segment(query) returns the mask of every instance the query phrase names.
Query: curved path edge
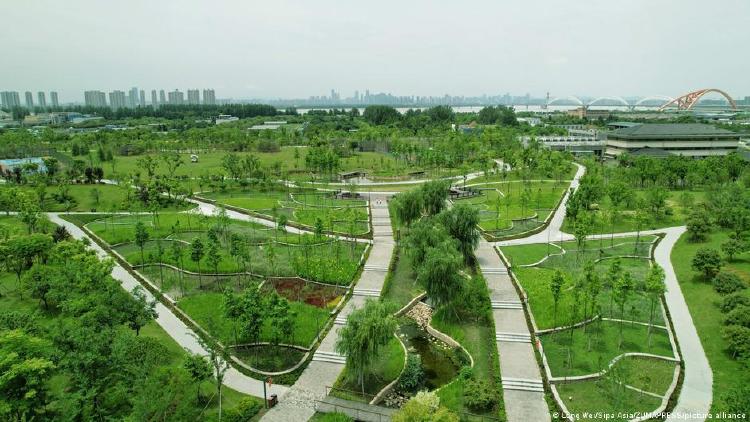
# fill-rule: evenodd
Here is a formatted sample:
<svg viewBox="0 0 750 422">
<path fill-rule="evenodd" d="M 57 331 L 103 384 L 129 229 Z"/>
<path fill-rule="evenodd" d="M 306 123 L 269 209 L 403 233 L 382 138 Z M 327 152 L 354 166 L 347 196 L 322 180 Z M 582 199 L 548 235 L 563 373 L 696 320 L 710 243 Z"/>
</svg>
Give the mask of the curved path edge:
<svg viewBox="0 0 750 422">
<path fill-rule="evenodd" d="M 196 334 L 168 308 L 156 299 L 156 311 L 158 315 L 155 321 L 176 343 L 191 353 L 207 356 L 207 352 L 196 339 Z M 253 378 L 242 373 L 230 366 L 226 372 L 223 384 L 239 392 L 257 397 L 263 398 L 263 381 Z M 50 221 L 66 228 L 73 238 L 90 240 L 90 248 L 102 259 L 111 258 L 109 254 L 96 243 L 89 238 L 84 231 L 74 224 L 61 218 L 59 213 L 47 213 Z M 129 292 L 141 285 L 133 276 L 115 261 L 111 276 L 120 282 L 123 288 Z M 287 391 L 288 387 L 280 385 L 272 385 L 268 390 L 268 394 L 276 394 L 280 396 Z M 155 299 L 149 290 L 144 288 L 143 292 L 149 301 Z"/>
</svg>

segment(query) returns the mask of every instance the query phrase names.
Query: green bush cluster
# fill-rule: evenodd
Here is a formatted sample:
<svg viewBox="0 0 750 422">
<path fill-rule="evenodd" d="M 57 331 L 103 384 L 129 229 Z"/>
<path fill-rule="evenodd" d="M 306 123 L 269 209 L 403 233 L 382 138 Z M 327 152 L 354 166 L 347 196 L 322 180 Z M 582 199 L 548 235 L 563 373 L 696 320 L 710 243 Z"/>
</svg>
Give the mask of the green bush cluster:
<svg viewBox="0 0 750 422">
<path fill-rule="evenodd" d="M 409 353 L 407 356 L 406 364 L 403 372 L 399 380 L 399 389 L 410 392 L 415 392 L 424 384 L 425 376 L 421 361 L 421 355 Z"/>
<path fill-rule="evenodd" d="M 497 403 L 497 398 L 494 393 L 495 391 L 486 380 L 469 379 L 464 384 L 464 403 L 471 409 L 475 411 L 486 411 L 492 409 Z"/>
</svg>

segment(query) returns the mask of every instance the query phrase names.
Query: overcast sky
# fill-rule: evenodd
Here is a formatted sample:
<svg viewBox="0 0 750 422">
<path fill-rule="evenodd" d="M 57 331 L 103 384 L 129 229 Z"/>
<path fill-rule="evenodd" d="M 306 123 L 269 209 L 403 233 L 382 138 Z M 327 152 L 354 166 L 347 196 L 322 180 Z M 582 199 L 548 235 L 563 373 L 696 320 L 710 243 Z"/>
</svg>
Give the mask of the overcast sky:
<svg viewBox="0 0 750 422">
<path fill-rule="evenodd" d="M 678 95 L 697 88 L 720 87 L 736 97 L 750 95 L 750 0 L 655 0 L 441 1 L 399 0 L 351 1 L 220 0 L 208 1 L 180 0 L 28 0 L 10 1 L 3 6 L 0 33 L 0 90 L 58 90 L 62 101 L 82 101 L 84 90 L 142 89 L 215 88 L 218 98 L 296 98 L 328 94 L 332 87 L 348 98 L 355 89 L 406 95 L 469 95 L 490 94 L 573 95 Z"/>
</svg>

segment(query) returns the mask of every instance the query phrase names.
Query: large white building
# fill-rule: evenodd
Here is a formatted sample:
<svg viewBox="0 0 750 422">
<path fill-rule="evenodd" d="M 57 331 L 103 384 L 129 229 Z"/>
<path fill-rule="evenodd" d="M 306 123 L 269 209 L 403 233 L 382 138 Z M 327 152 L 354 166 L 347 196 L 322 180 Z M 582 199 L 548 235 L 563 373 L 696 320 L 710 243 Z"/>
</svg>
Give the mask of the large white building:
<svg viewBox="0 0 750 422">
<path fill-rule="evenodd" d="M 740 134 L 705 124 L 634 124 L 611 131 L 606 134 L 606 155 L 613 157 L 623 154 L 660 156 L 679 155 L 698 158 L 716 155 L 725 155 L 738 150 Z"/>
<path fill-rule="evenodd" d="M 175 90 L 168 93 L 169 104 L 174 105 L 180 105 L 184 104 L 184 94 L 180 91 L 176 89 Z"/>
<path fill-rule="evenodd" d="M 9 109 L 21 106 L 20 99 L 18 92 L 14 91 L 4 91 L 0 93 L 0 100 L 2 104 L 3 108 Z"/>
<path fill-rule="evenodd" d="M 107 105 L 106 94 L 101 91 L 93 90 L 91 91 L 84 91 L 84 97 L 85 105 L 91 107 L 106 107 Z"/>
<path fill-rule="evenodd" d="M 216 104 L 215 93 L 216 92 L 212 89 L 204 89 L 203 92 L 203 104 L 209 105 L 213 105 Z"/>
<path fill-rule="evenodd" d="M 26 90 L 25 95 L 25 104 L 27 109 L 32 110 L 33 110 L 34 107 L 33 96 L 32 92 Z"/>
<path fill-rule="evenodd" d="M 190 89 L 188 90 L 187 91 L 187 104 L 195 105 L 200 104 L 200 93 L 198 89 Z"/>
<path fill-rule="evenodd" d="M 116 90 L 109 93 L 109 99 L 110 107 L 114 110 L 127 107 L 127 100 L 125 92 L 118 90 Z"/>
</svg>

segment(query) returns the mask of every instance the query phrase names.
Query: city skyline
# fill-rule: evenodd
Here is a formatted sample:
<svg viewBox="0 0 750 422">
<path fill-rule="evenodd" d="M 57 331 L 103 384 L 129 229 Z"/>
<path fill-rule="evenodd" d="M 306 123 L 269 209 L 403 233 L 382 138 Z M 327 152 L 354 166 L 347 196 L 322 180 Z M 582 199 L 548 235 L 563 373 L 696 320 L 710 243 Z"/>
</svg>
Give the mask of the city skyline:
<svg viewBox="0 0 750 422">
<path fill-rule="evenodd" d="M 333 87 L 345 93 L 364 90 L 423 96 L 448 94 L 470 96 L 511 93 L 544 96 L 547 91 L 560 95 L 678 95 L 693 89 L 717 86 L 738 97 L 750 91 L 750 82 L 744 77 L 750 69 L 750 58 L 737 52 L 750 41 L 744 20 L 750 13 L 750 3 L 726 0 L 721 7 L 696 1 L 633 2 L 609 4 L 587 1 L 564 4 L 499 4 L 483 1 L 470 2 L 459 8 L 434 5 L 422 2 L 370 5 L 341 4 L 327 0 L 320 6 L 288 1 L 265 5 L 233 1 L 214 3 L 164 1 L 154 4 L 139 0 L 115 6 L 87 0 L 76 0 L 66 8 L 52 7 L 47 1 L 21 3 L 6 11 L 6 23 L 1 31 L 7 46 L 0 78 L 6 84 L 1 89 L 18 91 L 55 89 L 65 101 L 77 101 L 84 90 L 129 86 L 135 80 L 142 86 L 212 86 L 225 98 L 306 98 L 327 92 Z M 127 31 L 133 22 L 140 24 L 138 34 Z M 65 45 L 86 45 L 87 49 L 71 49 Z M 675 42 L 653 42 L 670 36 Z M 700 57 L 700 51 L 711 51 L 711 57 Z"/>
</svg>

